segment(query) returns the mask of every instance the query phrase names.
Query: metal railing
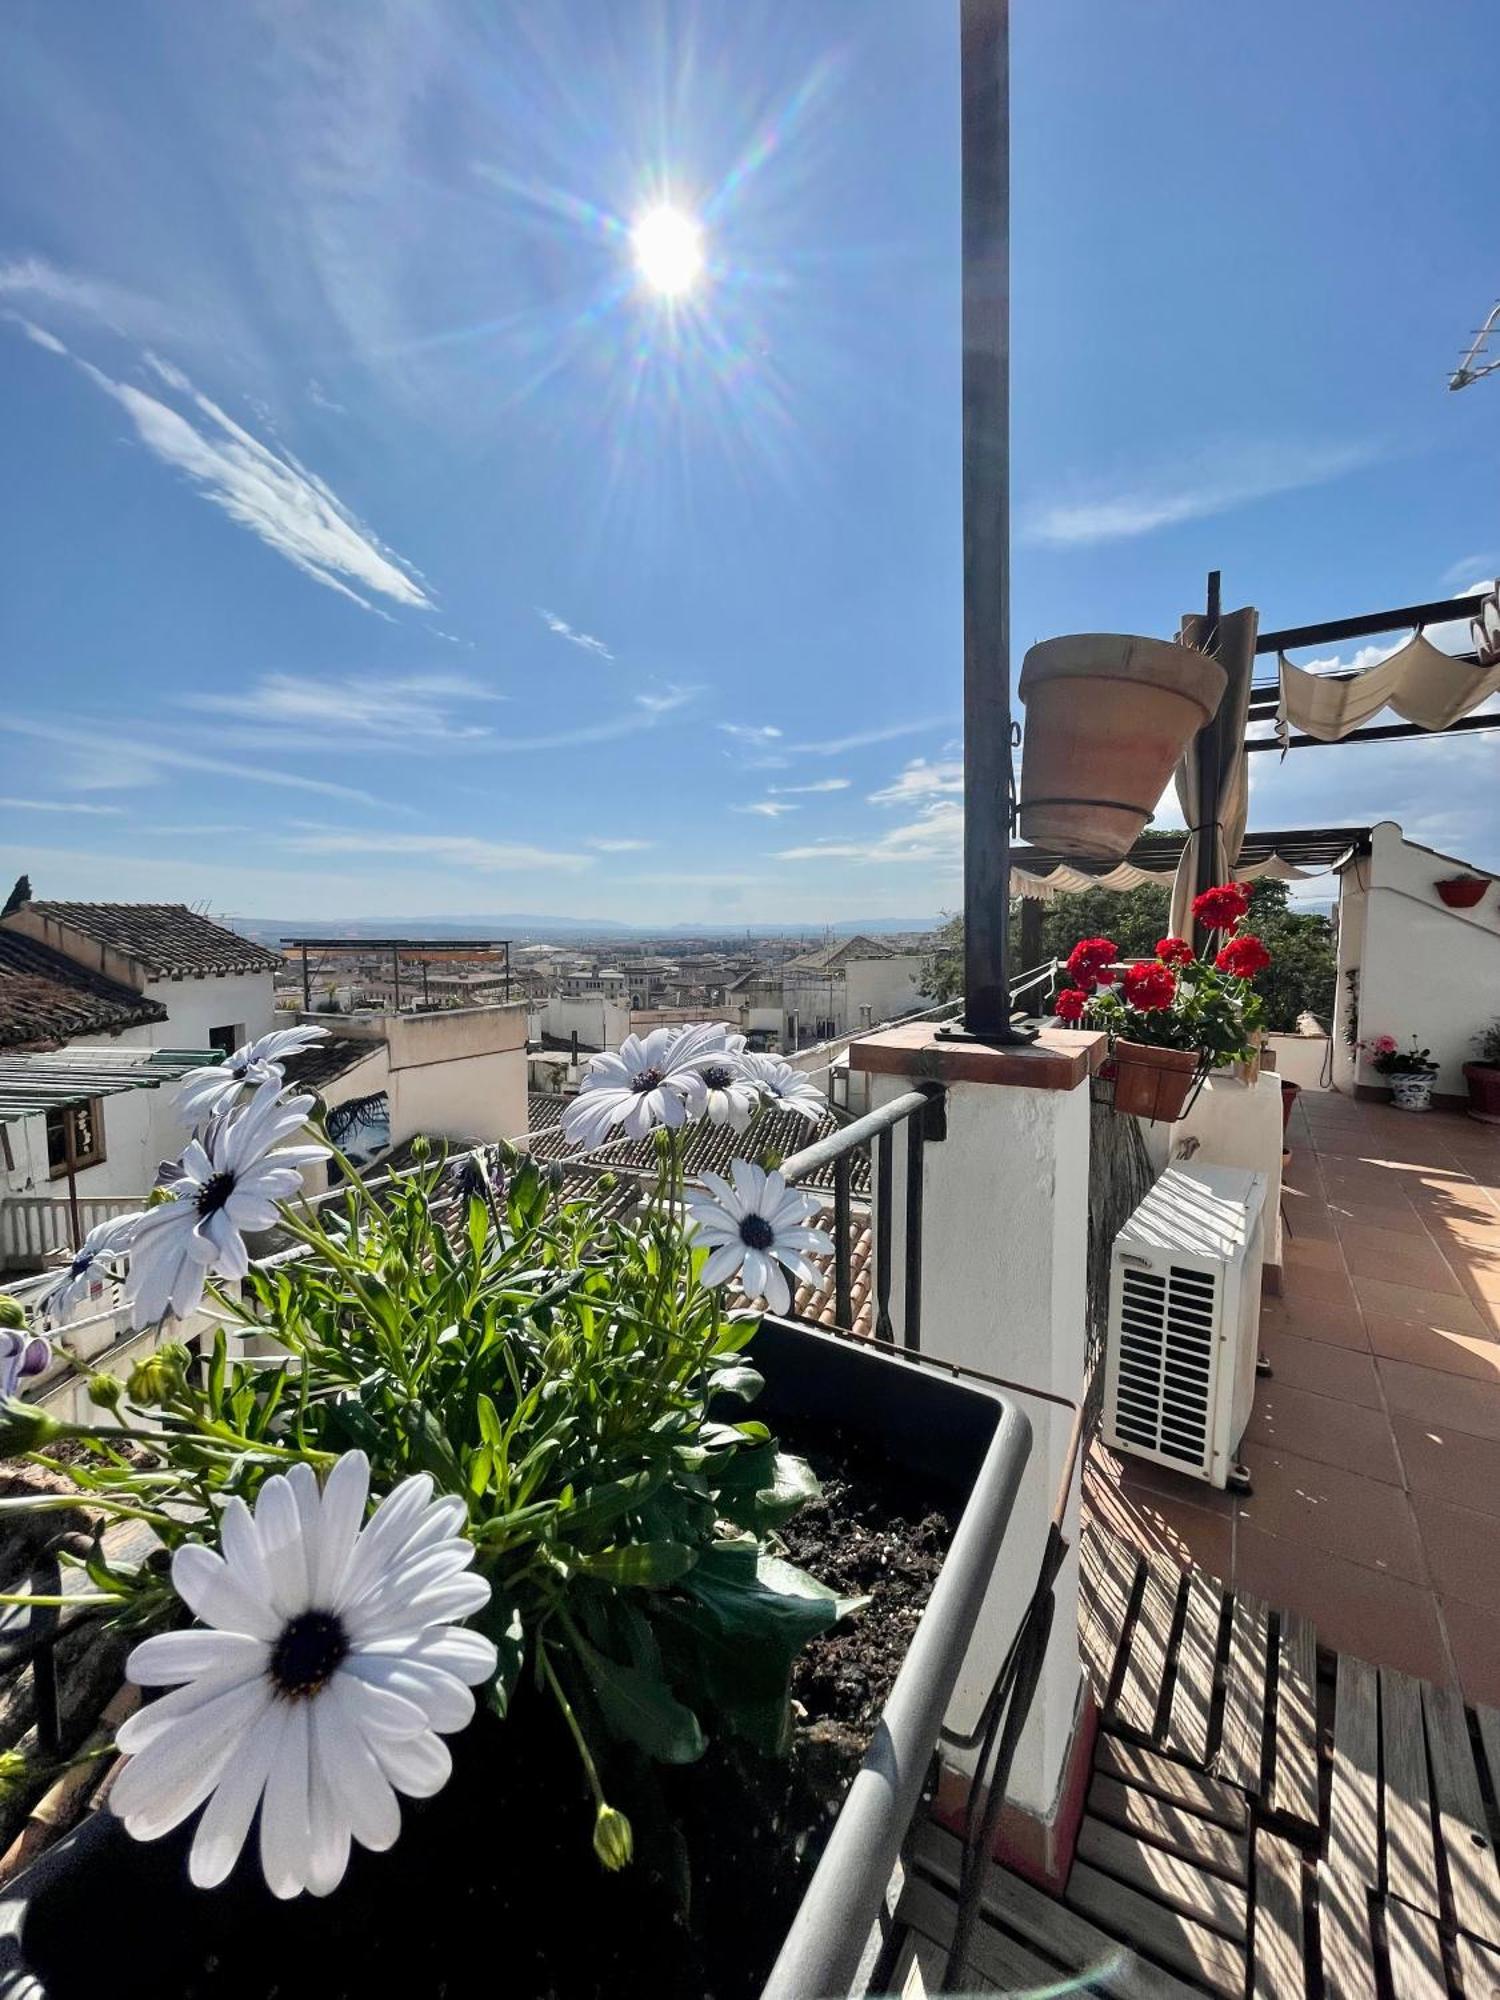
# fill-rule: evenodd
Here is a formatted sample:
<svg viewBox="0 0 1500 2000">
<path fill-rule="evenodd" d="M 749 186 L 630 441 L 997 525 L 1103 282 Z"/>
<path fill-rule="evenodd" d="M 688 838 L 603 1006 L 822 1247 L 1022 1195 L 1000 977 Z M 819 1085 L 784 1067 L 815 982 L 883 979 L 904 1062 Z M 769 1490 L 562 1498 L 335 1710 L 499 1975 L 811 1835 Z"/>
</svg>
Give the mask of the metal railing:
<svg viewBox="0 0 1500 2000">
<path fill-rule="evenodd" d="M 65 1194 L 9 1193 L 0 1196 L 0 1263 L 39 1263 L 55 1252 L 70 1249 L 98 1223 L 140 1210 L 145 1205 L 146 1195 L 99 1195 L 80 1192 L 75 1201 Z"/>
</svg>

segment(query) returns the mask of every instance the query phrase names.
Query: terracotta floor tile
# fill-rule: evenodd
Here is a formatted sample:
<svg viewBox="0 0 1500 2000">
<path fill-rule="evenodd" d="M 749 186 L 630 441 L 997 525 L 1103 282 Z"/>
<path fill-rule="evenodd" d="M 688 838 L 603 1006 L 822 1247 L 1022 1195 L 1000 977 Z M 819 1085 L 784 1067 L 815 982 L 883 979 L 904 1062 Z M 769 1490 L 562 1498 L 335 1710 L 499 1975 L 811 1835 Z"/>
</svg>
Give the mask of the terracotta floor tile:
<svg viewBox="0 0 1500 2000">
<path fill-rule="evenodd" d="M 1378 1315 L 1366 1315 L 1366 1327 L 1371 1347 L 1377 1356 L 1500 1384 L 1500 1340 L 1486 1339 L 1442 1329 L 1423 1327 Z"/>
<path fill-rule="evenodd" d="M 1370 1351 L 1363 1316 L 1355 1309 L 1300 1302 L 1295 1305 L 1283 1298 L 1262 1303 L 1261 1331 L 1274 1331 L 1366 1352 Z"/>
<path fill-rule="evenodd" d="M 1300 1612 L 1314 1622 L 1320 1644 L 1427 1679 L 1448 1682 L 1449 1670 L 1438 1622 L 1436 1601 L 1431 1590 L 1337 1557 L 1304 1541 L 1273 1536 L 1242 1519 L 1236 1535 L 1235 1583 L 1279 1607 Z"/>
<path fill-rule="evenodd" d="M 1422 1217 L 1411 1203 L 1403 1199 L 1379 1203 L 1370 1202 L 1359 1196 L 1351 1196 L 1341 1205 L 1331 1205 L 1328 1211 L 1331 1225 L 1340 1240 L 1345 1243 L 1352 1236 L 1433 1240 Z"/>
<path fill-rule="evenodd" d="M 1086 1507 L 1095 1518 L 1146 1554 L 1158 1555 L 1184 1569 L 1195 1567 L 1227 1583 L 1232 1569 L 1233 1521 L 1228 1511 L 1212 1511 L 1145 1488 L 1110 1486 L 1096 1476 L 1086 1483 Z"/>
<path fill-rule="evenodd" d="M 1429 1494 L 1500 1520 L 1500 1441 L 1484 1438 L 1399 1415 L 1392 1416 L 1393 1429 L 1405 1469 L 1407 1482 L 1413 1494 Z"/>
<path fill-rule="evenodd" d="M 1149 1461 L 1121 1456 L 1118 1484 L 1129 1494 L 1158 1496 L 1177 1506 L 1193 1506 L 1232 1521 L 1234 1513 L 1234 1496 L 1205 1482 Z"/>
<path fill-rule="evenodd" d="M 1331 1232 L 1325 1239 L 1308 1236 L 1287 1236 L 1283 1245 L 1284 1264 L 1288 1270 L 1326 1271 L 1345 1275 L 1344 1255 Z"/>
<path fill-rule="evenodd" d="M 1238 1500 L 1238 1527 L 1251 1524 L 1268 1534 L 1306 1543 L 1377 1571 L 1419 1583 L 1425 1581 L 1425 1567 L 1408 1497 L 1399 1487 L 1247 1438 L 1240 1453 L 1255 1482 L 1253 1493 Z"/>
<path fill-rule="evenodd" d="M 1469 1701 L 1500 1707 L 1500 1618 L 1461 1601 L 1452 1599 L 1440 1601 L 1440 1610 L 1463 1692 Z"/>
<path fill-rule="evenodd" d="M 1457 1274 L 1430 1236 L 1375 1230 L 1356 1238 L 1350 1233 L 1343 1233 L 1341 1241 L 1349 1272 L 1356 1281 L 1367 1278 L 1435 1291 L 1446 1295 L 1464 1297 L 1464 1289 Z"/>
<path fill-rule="evenodd" d="M 1384 1408 L 1364 1406 L 1273 1379 L 1259 1381 L 1253 1413 L 1246 1434 L 1248 1440 L 1399 1487 L 1402 1472 Z M 1344 1350 L 1328 1349 L 1354 1361 L 1360 1359 Z"/>
<path fill-rule="evenodd" d="M 1272 1367 L 1272 1382 L 1371 1409 L 1384 1407 L 1372 1356 L 1363 1351 L 1289 1333 L 1262 1325 L 1261 1348 Z M 1258 1390 L 1271 1386 L 1263 1381 Z"/>
<path fill-rule="evenodd" d="M 1357 1303 L 1365 1314 L 1402 1319 L 1412 1323 L 1485 1337 L 1489 1322 L 1474 1302 L 1460 1294 L 1362 1276 L 1352 1280 Z"/>
<path fill-rule="evenodd" d="M 1290 1304 L 1308 1307 L 1348 1308 L 1356 1303 L 1350 1280 L 1341 1268 L 1337 1270 L 1317 1270 L 1288 1266 L 1284 1276 L 1284 1295 Z"/>
<path fill-rule="evenodd" d="M 1470 1377 L 1390 1359 L 1378 1359 L 1377 1366 L 1391 1414 L 1410 1417 L 1436 1429 L 1450 1429 L 1500 1442 L 1500 1387 Z"/>
<path fill-rule="evenodd" d="M 1412 1501 L 1431 1579 L 1440 1596 L 1454 1598 L 1500 1616 L 1500 1539 L 1493 1516 L 1442 1501 L 1429 1494 L 1417 1494 Z"/>
<path fill-rule="evenodd" d="M 1482 1299 L 1492 1302 L 1500 1300 L 1500 1254 L 1477 1252 L 1473 1246 L 1450 1245 L 1446 1253 L 1467 1293 L 1476 1301 Z"/>
</svg>

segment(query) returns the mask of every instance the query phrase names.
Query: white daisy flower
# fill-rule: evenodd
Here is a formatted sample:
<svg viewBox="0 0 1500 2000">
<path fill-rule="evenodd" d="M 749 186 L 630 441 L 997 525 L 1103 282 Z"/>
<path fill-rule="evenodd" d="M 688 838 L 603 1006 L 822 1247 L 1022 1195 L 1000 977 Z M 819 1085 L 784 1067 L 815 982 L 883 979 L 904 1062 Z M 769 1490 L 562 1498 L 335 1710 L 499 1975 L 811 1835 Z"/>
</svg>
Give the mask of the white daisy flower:
<svg viewBox="0 0 1500 2000">
<path fill-rule="evenodd" d="M 96 1225 L 73 1254 L 70 1264 L 39 1302 L 39 1310 L 50 1323 L 65 1323 L 79 1304 L 86 1300 L 96 1280 L 111 1275 L 108 1266 L 125 1252 L 142 1218 L 138 1212 L 109 1219 Z"/>
<path fill-rule="evenodd" d="M 411 1476 L 383 1500 L 362 1530 L 370 1468 L 363 1452 L 341 1456 L 320 1494 L 313 1470 L 303 1463 L 263 1484 L 253 1513 L 237 1496 L 223 1510 L 220 1553 L 188 1542 L 172 1558 L 173 1587 L 206 1626 L 154 1636 L 135 1647 L 125 1665 L 131 1681 L 173 1689 L 127 1720 L 116 1741 L 129 1756 L 109 1800 L 131 1836 L 147 1841 L 165 1834 L 207 1803 L 191 1844 L 189 1878 L 202 1889 L 223 1883 L 239 1858 L 258 1805 L 261 1869 L 274 1896 L 328 1895 L 346 1872 L 352 1840 L 376 1852 L 390 1848 L 401 1829 L 398 1796 L 431 1797 L 448 1781 L 452 1758 L 439 1736 L 464 1728 L 475 1711 L 471 1688 L 494 1675 L 498 1657 L 491 1641 L 454 1623 L 483 1608 L 491 1594 L 487 1580 L 467 1572 L 475 1549 L 459 1532 L 466 1510 L 459 1497 L 435 1499 L 428 1475 Z"/>
<path fill-rule="evenodd" d="M 312 1143 L 270 1150 L 303 1126 L 314 1101 L 307 1095 L 281 1101 L 279 1084 L 274 1077 L 259 1086 L 252 1101 L 239 1110 L 216 1117 L 200 1137 L 191 1140 L 164 1186 L 174 1198 L 139 1215 L 131 1242 L 127 1289 L 137 1327 L 153 1324 L 169 1312 L 183 1320 L 199 1306 L 209 1271 L 228 1278 L 244 1277 L 250 1265 L 242 1231 L 268 1228 L 276 1219 L 276 1203 L 295 1194 L 301 1186 L 301 1167 L 329 1157 L 327 1147 Z"/>
<path fill-rule="evenodd" d="M 785 1271 L 820 1290 L 827 1288 L 828 1278 L 809 1261 L 809 1253 L 831 1256 L 835 1247 L 828 1235 L 807 1225 L 822 1207 L 817 1198 L 787 1185 L 780 1173 L 737 1159 L 729 1167 L 733 1185 L 711 1172 L 702 1176 L 707 1191 L 688 1190 L 686 1202 L 696 1240 L 712 1249 L 702 1276 L 708 1286 L 721 1285 L 737 1274 L 746 1296 L 763 1299 L 774 1313 L 786 1314 L 792 1299 Z"/>
<path fill-rule="evenodd" d="M 174 1101 L 179 1112 L 192 1131 L 199 1131 L 210 1118 L 235 1104 L 244 1088 L 258 1088 L 269 1080 L 284 1080 L 283 1061 L 327 1038 L 328 1030 L 313 1024 L 272 1031 L 238 1048 L 220 1064 L 189 1070 L 182 1079 Z"/>
<path fill-rule="evenodd" d="M 570 1144 L 594 1147 L 603 1142 L 617 1126 L 626 1137 L 639 1138 L 658 1125 L 675 1130 L 703 1111 L 706 1094 L 696 1063 L 706 1052 L 701 1029 L 674 1030 L 661 1027 L 643 1038 L 629 1035 L 617 1051 L 594 1055 L 579 1092 L 564 1115 L 563 1130 Z"/>
<path fill-rule="evenodd" d="M 747 1076 L 745 1068 L 746 1036 L 730 1032 L 718 1023 L 685 1031 L 700 1038 L 702 1052 L 688 1054 L 705 1087 L 704 1114 L 712 1125 L 727 1125 L 738 1132 L 747 1129 L 760 1105 L 760 1096 L 754 1083 Z"/>
<path fill-rule="evenodd" d="M 742 1058 L 746 1075 L 767 1098 L 786 1110 L 796 1112 L 813 1125 L 820 1123 L 827 1109 L 826 1098 L 807 1076 L 778 1056 L 760 1053 L 749 1053 Z"/>
</svg>

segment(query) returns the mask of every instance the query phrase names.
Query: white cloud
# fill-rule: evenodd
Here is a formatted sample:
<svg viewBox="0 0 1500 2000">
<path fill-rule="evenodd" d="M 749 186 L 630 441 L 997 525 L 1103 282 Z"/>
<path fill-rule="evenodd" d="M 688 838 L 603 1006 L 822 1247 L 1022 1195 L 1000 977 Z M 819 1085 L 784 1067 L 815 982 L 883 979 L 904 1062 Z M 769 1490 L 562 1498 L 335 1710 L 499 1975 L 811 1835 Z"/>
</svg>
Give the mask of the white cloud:
<svg viewBox="0 0 1500 2000">
<path fill-rule="evenodd" d="M 827 840 L 779 851 L 772 858 L 787 861 L 807 862 L 842 858 L 875 865 L 926 865 L 946 873 L 958 868 L 962 853 L 963 811 L 960 804 L 939 799 L 927 807 L 917 819 L 894 828 L 870 842 Z"/>
<path fill-rule="evenodd" d="M 731 806 L 730 810 L 739 814 L 755 815 L 773 820 L 800 809 L 795 806 L 775 800 L 767 800 L 758 802 Z"/>
<path fill-rule="evenodd" d="M 800 785 L 769 786 L 772 795 L 809 795 L 835 793 L 849 788 L 852 781 L 845 777 L 831 777 Z"/>
<path fill-rule="evenodd" d="M 118 735 L 107 724 L 108 750 L 91 749 L 83 725 L 55 725 L 0 714 L 0 729 L 57 745 L 74 755 L 75 766 L 61 781 L 71 789 L 87 790 L 132 788 L 161 782 L 164 771 L 181 770 L 312 793 L 402 812 L 410 809 L 361 789 L 318 778 L 310 778 L 267 767 Z"/>
<path fill-rule="evenodd" d="M 1443 573 L 1441 580 L 1444 586 L 1454 588 L 1457 594 L 1470 594 L 1473 590 L 1486 588 L 1500 573 L 1500 550 L 1492 550 L 1463 557 L 1448 567 Z M 1469 580 L 1483 578 L 1483 582 L 1475 583 Z"/>
<path fill-rule="evenodd" d="M 624 853 L 644 851 L 652 847 L 654 843 L 648 840 L 622 837 L 596 837 L 586 840 L 585 845 L 601 853 Z"/>
<path fill-rule="evenodd" d="M 786 748 L 795 754 L 820 756 L 835 755 L 922 733 L 934 728 L 950 726 L 951 717 L 947 714 L 880 726 L 833 738 L 788 744 Z"/>
<path fill-rule="evenodd" d="M 414 741 L 474 742 L 490 736 L 487 725 L 457 719 L 453 711 L 467 704 L 491 704 L 507 698 L 475 679 L 451 673 L 417 673 L 394 676 L 350 676 L 328 682 L 289 673 L 270 673 L 241 693 L 196 693 L 186 698 L 186 705 L 203 712 L 232 717 L 273 730 L 295 730 L 305 742 L 307 731 L 324 731 L 331 738 L 412 746 Z"/>
<path fill-rule="evenodd" d="M 374 831 L 309 833 L 285 840 L 282 845 L 295 852 L 331 855 L 375 855 L 416 858 L 483 872 L 508 872 L 550 868 L 574 874 L 593 865 L 589 855 L 549 850 L 526 844 L 497 842 L 467 836 L 443 834 L 408 834 Z"/>
<path fill-rule="evenodd" d="M 781 738 L 783 732 L 778 727 L 766 725 L 751 725 L 721 721 L 717 726 L 720 731 L 738 741 L 756 744 L 763 744 L 773 742 Z"/>
<path fill-rule="evenodd" d="M 7 312 L 4 317 L 14 324 L 28 341 L 47 352 L 60 356 L 67 356 L 68 350 L 62 341 L 47 330 L 21 315 Z"/>
<path fill-rule="evenodd" d="M 0 297 L 42 301 L 66 318 L 76 317 L 97 322 L 117 332 L 141 339 L 165 338 L 174 331 L 170 316 L 157 302 L 110 281 L 68 272 L 42 258 L 27 256 L 0 262 Z M 55 352 L 66 352 L 61 342 L 49 335 L 41 342 Z"/>
<path fill-rule="evenodd" d="M 612 660 L 616 657 L 604 641 L 586 632 L 577 629 L 552 611 L 538 606 L 538 614 L 550 632 L 579 648 L 606 660 Z"/>
<path fill-rule="evenodd" d="M 1074 500 L 1050 502 L 1030 512 L 1023 537 L 1033 544 L 1067 547 L 1126 539 L 1192 520 L 1208 517 L 1275 495 L 1332 481 L 1371 461 L 1377 454 L 1374 446 L 1271 443 L 1198 453 L 1188 463 L 1119 490 L 1099 490 Z"/>
<path fill-rule="evenodd" d="M 695 686 L 669 685 L 658 691 L 643 691 L 634 696 L 635 703 L 652 716 L 668 714 L 688 704 L 701 690 Z"/>
<path fill-rule="evenodd" d="M 897 804 L 905 805 L 941 796 L 961 796 L 965 786 L 962 760 L 943 760 L 935 761 L 919 758 L 909 762 L 891 784 L 869 795 L 869 802 L 882 805 Z"/>
<path fill-rule="evenodd" d="M 101 816 L 120 816 L 124 809 L 116 806 L 101 805 L 69 800 L 37 800 L 14 797 L 0 797 L 0 808 L 9 810 L 54 813 L 68 813 Z"/>
<path fill-rule="evenodd" d="M 145 360 L 159 383 L 193 408 L 195 422 L 153 394 L 108 375 L 83 358 L 71 357 L 86 377 L 127 412 L 142 443 L 158 458 L 189 477 L 212 503 L 316 581 L 373 610 L 362 589 L 408 607 L 431 608 L 431 600 L 413 570 L 379 542 L 319 477 L 305 468 L 289 451 L 265 445 L 196 388 L 181 370 L 148 353 Z M 54 352 L 70 352 L 50 336 Z"/>
</svg>

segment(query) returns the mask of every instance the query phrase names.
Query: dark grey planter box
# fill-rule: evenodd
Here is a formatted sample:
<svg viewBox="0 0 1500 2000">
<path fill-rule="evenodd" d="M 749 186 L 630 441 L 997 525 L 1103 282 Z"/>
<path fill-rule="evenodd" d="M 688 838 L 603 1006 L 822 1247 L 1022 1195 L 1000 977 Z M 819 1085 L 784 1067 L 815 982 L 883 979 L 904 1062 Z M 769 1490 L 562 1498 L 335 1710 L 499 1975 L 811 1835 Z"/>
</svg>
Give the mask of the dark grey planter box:
<svg viewBox="0 0 1500 2000">
<path fill-rule="evenodd" d="M 1030 1423 L 1008 1398 L 937 1368 L 879 1351 L 867 1343 L 767 1319 L 752 1348 L 767 1385 L 754 1410 L 772 1424 L 797 1418 L 837 1423 L 851 1436 L 876 1444 L 887 1461 L 945 1489 L 964 1503 L 958 1529 L 862 1767 L 852 1783 L 819 1864 L 763 1991 L 763 2000 L 796 2000 L 847 1994 L 874 1926 L 938 1739 L 938 1733 L 997 1559 L 1030 1446 Z M 146 1969 L 119 1965 L 107 1936 L 79 1934 L 73 1963 L 54 1965 L 46 1983 L 27 1961 L 27 1921 L 65 1881 L 74 1890 L 79 1877 L 138 1868 L 157 1923 L 168 1929 L 176 1922 L 172 1898 L 180 1896 L 182 1912 L 211 1903 L 212 1895 L 192 1889 L 181 1869 L 163 1888 L 160 1861 L 145 1872 L 162 1843 L 134 1844 L 106 1811 L 99 1811 L 43 1855 L 0 1895 L 0 2000 L 75 2000 L 75 1996 L 146 1991 L 131 1980 Z M 257 1939 L 224 1937 L 225 1953 L 254 1951 Z"/>
</svg>

